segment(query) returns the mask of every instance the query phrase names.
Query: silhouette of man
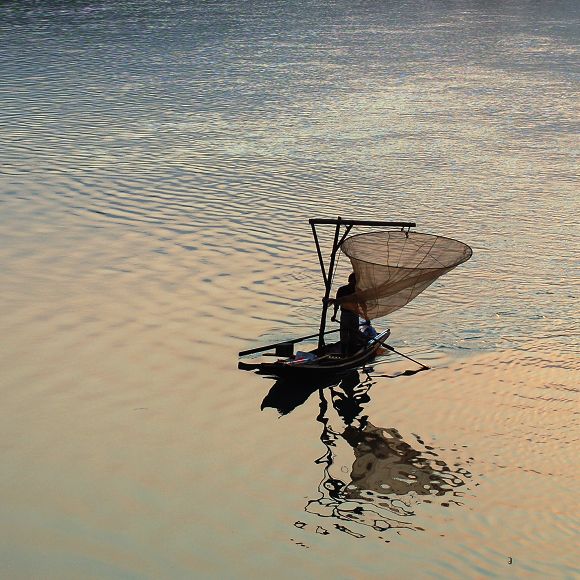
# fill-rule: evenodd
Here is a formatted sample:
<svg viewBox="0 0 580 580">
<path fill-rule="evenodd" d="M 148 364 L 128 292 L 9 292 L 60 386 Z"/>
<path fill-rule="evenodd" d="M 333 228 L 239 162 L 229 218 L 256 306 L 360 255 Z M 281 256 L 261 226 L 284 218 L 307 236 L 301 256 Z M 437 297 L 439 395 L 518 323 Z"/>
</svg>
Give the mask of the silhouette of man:
<svg viewBox="0 0 580 580">
<path fill-rule="evenodd" d="M 344 307 L 344 301 L 340 300 L 356 292 L 356 276 L 354 272 L 349 275 L 348 284 L 339 287 L 336 293 L 336 298 L 329 301 L 334 307 L 334 312 L 331 321 L 337 321 L 337 313 L 340 306 L 340 335 L 341 353 L 347 355 L 352 354 L 362 346 L 364 342 L 364 338 L 359 330 L 359 318 L 358 314 Z"/>
</svg>

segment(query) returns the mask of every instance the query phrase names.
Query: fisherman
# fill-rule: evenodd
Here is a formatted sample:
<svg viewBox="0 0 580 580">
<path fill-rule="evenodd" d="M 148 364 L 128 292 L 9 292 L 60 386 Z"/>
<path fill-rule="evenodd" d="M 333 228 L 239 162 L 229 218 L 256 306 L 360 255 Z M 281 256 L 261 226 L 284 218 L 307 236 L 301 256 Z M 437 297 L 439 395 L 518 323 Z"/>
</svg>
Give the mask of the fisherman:
<svg viewBox="0 0 580 580">
<path fill-rule="evenodd" d="M 347 284 L 338 288 L 335 299 L 330 299 L 329 304 L 334 304 L 334 312 L 331 320 L 337 322 L 337 313 L 340 305 L 340 335 L 341 353 L 344 355 L 351 355 L 363 346 L 365 340 L 359 329 L 359 317 L 357 313 L 345 308 L 345 301 L 341 300 L 346 297 L 352 295 L 356 292 L 356 276 L 353 271 L 349 276 Z"/>
</svg>

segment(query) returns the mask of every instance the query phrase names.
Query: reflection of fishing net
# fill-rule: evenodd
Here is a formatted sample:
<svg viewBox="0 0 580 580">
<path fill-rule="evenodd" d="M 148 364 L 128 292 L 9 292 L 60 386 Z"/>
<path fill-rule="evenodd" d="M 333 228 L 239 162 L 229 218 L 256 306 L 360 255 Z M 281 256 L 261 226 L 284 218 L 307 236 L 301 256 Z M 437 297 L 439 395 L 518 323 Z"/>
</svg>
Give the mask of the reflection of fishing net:
<svg viewBox="0 0 580 580">
<path fill-rule="evenodd" d="M 357 278 L 356 293 L 340 299 L 340 303 L 346 308 L 354 311 L 364 318 L 372 319 L 384 316 L 406 305 L 438 278 L 469 259 L 472 254 L 471 248 L 462 242 L 448 238 L 423 233 L 392 231 L 383 231 L 360 234 L 346 239 L 341 246 L 342 252 L 349 257 Z"/>
<path fill-rule="evenodd" d="M 368 491 L 378 492 L 384 496 L 393 495 L 403 496 L 412 493 L 420 495 L 435 495 L 440 496 L 466 484 L 458 474 L 470 476 L 469 472 L 462 468 L 456 468 L 454 473 L 441 459 L 434 459 L 434 454 L 430 457 L 405 442 L 399 432 L 393 428 L 377 428 L 368 421 L 363 429 L 348 428 L 342 436 L 353 446 L 356 458 L 351 471 L 351 484 L 347 487 L 348 497 L 353 498 L 369 496 Z"/>
</svg>

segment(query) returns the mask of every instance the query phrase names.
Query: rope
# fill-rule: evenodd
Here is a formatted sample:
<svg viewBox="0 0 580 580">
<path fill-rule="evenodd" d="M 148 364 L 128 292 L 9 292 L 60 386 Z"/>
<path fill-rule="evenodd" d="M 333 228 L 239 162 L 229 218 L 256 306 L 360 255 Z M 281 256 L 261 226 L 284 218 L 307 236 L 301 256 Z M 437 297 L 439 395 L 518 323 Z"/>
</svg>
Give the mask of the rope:
<svg viewBox="0 0 580 580">
<path fill-rule="evenodd" d="M 338 268 L 339 263 L 341 254 L 342 254 L 342 252 L 339 248 L 338 253 L 335 263 L 334 268 L 331 279 L 330 288 L 332 288 L 332 286 L 336 272 Z"/>
</svg>

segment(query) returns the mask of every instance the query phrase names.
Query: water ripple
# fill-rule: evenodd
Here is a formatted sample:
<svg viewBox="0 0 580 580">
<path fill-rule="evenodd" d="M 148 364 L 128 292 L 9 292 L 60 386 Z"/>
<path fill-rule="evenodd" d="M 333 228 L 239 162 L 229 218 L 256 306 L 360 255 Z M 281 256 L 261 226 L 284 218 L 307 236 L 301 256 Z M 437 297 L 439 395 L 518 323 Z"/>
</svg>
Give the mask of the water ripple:
<svg viewBox="0 0 580 580">
<path fill-rule="evenodd" d="M 423 534 L 382 537 L 399 545 L 391 563 L 393 576 L 416 570 L 417 550 L 431 575 L 571 574 L 572 564 L 564 549 L 574 528 L 566 510 L 577 421 L 577 235 L 577 11 L 571 2 L 433 4 L 320 2 L 129 2 L 24 0 L 0 5 L 0 258 L 2 398 L 3 520 L 10 529 L 0 568 L 7 576 L 163 576 L 172 570 L 176 577 L 280 574 L 296 561 L 286 546 L 291 526 L 292 550 L 311 545 L 321 557 L 312 575 L 384 574 L 384 553 L 348 533 L 368 534 L 367 519 L 352 502 L 405 509 L 390 498 L 340 498 L 332 529 L 303 511 L 302 498 L 313 498 L 320 476 L 320 424 L 310 398 L 286 423 L 257 412 L 264 385 L 235 373 L 235 353 L 257 341 L 306 334 L 317 328 L 322 284 L 307 218 L 334 216 L 415 220 L 420 230 L 458 238 L 475 248 L 473 259 L 431 287 L 417 301 L 378 324 L 392 327 L 394 346 L 432 363 L 437 370 L 374 388 L 369 427 L 358 434 L 386 452 L 398 434 L 434 469 L 439 460 L 463 480 L 469 465 L 471 508 L 415 500 L 420 515 L 404 528 Z M 341 458 L 364 452 L 339 435 Z M 348 262 L 341 257 L 336 281 L 348 275 Z M 254 523 L 241 533 L 231 527 L 241 521 Z M 392 357 L 376 370 L 399 367 Z M 505 568 L 508 555 L 521 567 Z"/>
</svg>

